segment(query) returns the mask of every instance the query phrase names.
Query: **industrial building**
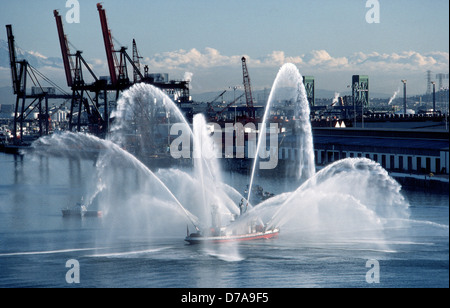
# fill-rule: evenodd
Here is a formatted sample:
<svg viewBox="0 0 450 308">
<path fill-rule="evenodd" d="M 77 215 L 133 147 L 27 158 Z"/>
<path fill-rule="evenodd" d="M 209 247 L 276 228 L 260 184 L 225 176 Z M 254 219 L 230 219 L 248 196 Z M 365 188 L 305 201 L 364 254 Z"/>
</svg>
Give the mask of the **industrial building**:
<svg viewBox="0 0 450 308">
<path fill-rule="evenodd" d="M 449 160 L 448 133 L 442 132 L 395 130 L 384 130 L 380 129 L 360 130 L 345 129 L 345 134 L 339 129 L 332 129 L 316 128 L 313 130 L 316 159 L 316 164 L 321 165 L 329 163 L 343 158 L 352 157 L 365 157 L 378 162 L 386 169 L 390 171 L 430 173 L 437 174 L 448 174 Z"/>
<path fill-rule="evenodd" d="M 381 129 L 325 128 L 313 128 L 313 136 L 315 160 L 316 166 L 320 168 L 328 164 L 345 158 L 364 157 L 377 162 L 385 169 L 397 178 L 401 178 L 402 181 L 421 180 L 433 180 L 446 179 L 440 185 L 448 190 L 449 160 L 449 136 L 447 131 L 429 131 Z M 295 136 L 288 136 L 279 149 L 279 156 L 280 162 L 294 160 L 296 159 L 298 149 L 295 148 Z"/>
</svg>

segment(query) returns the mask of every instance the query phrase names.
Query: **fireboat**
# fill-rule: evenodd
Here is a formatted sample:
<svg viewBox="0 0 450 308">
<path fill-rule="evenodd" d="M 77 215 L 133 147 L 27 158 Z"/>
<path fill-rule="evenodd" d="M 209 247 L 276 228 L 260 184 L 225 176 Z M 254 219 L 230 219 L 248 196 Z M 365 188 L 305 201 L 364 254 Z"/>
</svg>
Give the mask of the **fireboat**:
<svg viewBox="0 0 450 308">
<path fill-rule="evenodd" d="M 221 243 L 245 241 L 276 238 L 279 234 L 280 230 L 278 227 L 269 227 L 256 219 L 252 220 L 244 226 L 235 227 L 231 226 L 223 227 L 218 226 L 216 218 L 216 207 L 213 206 L 212 217 L 213 215 L 213 226 L 203 232 L 195 225 L 197 232 L 193 233 L 189 233 L 189 227 L 187 227 L 187 234 L 185 241 L 191 244 L 210 243 Z M 244 208 L 242 200 L 239 206 L 240 210 L 240 217 L 246 212 L 248 205 Z"/>
<path fill-rule="evenodd" d="M 258 230 L 258 228 L 248 233 L 243 234 L 225 233 L 220 232 L 216 233 L 210 233 L 209 235 L 205 235 L 201 232 L 194 233 L 188 234 L 185 240 L 191 244 L 208 243 L 221 243 L 241 241 L 246 241 L 264 239 L 269 239 L 277 237 L 280 231 L 279 228 L 266 229 L 262 228 Z"/>
</svg>

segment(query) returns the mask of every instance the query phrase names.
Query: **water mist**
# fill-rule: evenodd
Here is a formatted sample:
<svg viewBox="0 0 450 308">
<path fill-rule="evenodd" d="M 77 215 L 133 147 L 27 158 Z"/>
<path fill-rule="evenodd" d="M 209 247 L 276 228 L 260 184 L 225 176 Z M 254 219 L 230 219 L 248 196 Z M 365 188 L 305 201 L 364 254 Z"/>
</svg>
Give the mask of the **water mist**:
<svg viewBox="0 0 450 308">
<path fill-rule="evenodd" d="M 296 157 L 295 162 L 288 164 L 284 172 L 286 178 L 295 177 L 301 182 L 312 176 L 315 172 L 314 154 L 312 133 L 310 121 L 310 109 L 303 83 L 303 78 L 295 65 L 290 63 L 282 65 L 273 84 L 266 106 L 261 127 L 266 127 L 272 107 L 277 104 L 290 104 L 294 106 L 294 116 L 292 120 L 294 121 L 293 134 L 297 138 L 295 139 Z M 257 168 L 258 155 L 256 155 L 251 172 L 248 199 L 250 201 L 254 179 Z M 260 133 L 258 140 L 256 153 L 259 153 L 262 141 L 262 139 L 267 137 Z"/>
</svg>

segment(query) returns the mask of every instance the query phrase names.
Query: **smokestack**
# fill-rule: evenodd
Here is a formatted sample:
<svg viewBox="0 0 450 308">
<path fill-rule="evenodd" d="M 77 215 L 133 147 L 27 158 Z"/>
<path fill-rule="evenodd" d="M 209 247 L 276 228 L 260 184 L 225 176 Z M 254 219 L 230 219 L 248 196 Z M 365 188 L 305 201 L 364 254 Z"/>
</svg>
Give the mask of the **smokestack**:
<svg viewBox="0 0 450 308">
<path fill-rule="evenodd" d="M 405 116 L 407 111 L 406 102 L 406 84 L 407 80 L 400 80 L 403 82 L 404 86 L 404 105 L 403 103 L 404 107 L 403 105 L 404 109 L 403 107 L 404 111 L 404 116 Z"/>
<path fill-rule="evenodd" d="M 435 93 L 436 95 L 435 90 L 435 82 L 431 82 L 433 86 L 433 115 L 434 115 L 436 111 L 435 107 L 436 109 L 436 97 Z"/>
</svg>

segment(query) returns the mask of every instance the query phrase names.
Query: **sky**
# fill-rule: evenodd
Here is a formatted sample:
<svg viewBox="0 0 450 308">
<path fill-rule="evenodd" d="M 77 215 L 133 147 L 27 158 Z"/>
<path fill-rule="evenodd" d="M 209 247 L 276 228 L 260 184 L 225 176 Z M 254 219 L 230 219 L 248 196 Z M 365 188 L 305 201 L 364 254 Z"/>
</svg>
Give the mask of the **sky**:
<svg viewBox="0 0 450 308">
<path fill-rule="evenodd" d="M 235 85 L 242 85 L 241 57 L 246 56 L 253 89 L 270 88 L 280 67 L 289 61 L 297 66 L 301 74 L 315 77 L 316 88 L 339 92 L 347 91 L 353 74 L 369 75 L 371 91 L 388 94 L 397 91 L 401 84 L 401 79 L 408 79 L 408 94 L 423 94 L 426 90 L 426 72 L 431 69 L 433 78 L 437 73 L 449 73 L 449 0 L 317 0 L 313 1 L 287 0 L 103 0 L 103 4 L 116 46 L 128 46 L 128 54 L 132 54 L 132 38 L 136 40 L 142 58 L 141 63 L 149 66 L 150 72 L 169 73 L 170 78 L 179 80 L 191 76 L 191 92 L 221 91 Z M 0 7 L 0 25 L 12 24 L 17 45 L 23 49 L 47 57 L 61 57 L 53 11 L 57 8 L 63 18 L 64 28 L 73 49 L 82 50 L 83 55 L 98 75 L 108 75 L 106 59 L 96 2 L 92 0 L 79 0 L 80 23 L 68 23 L 65 17 L 70 8 L 66 8 L 66 0 L 2 0 Z M 9 70 L 0 68 L 0 86 L 9 85 Z M 377 11 L 373 3 L 378 4 L 379 14 L 368 16 L 379 17 L 379 23 L 368 23 L 366 15 Z M 62 72 L 51 68 L 41 68 L 58 79 L 64 79 Z M 0 39 L 6 40 L 6 30 L 1 30 Z"/>
</svg>

